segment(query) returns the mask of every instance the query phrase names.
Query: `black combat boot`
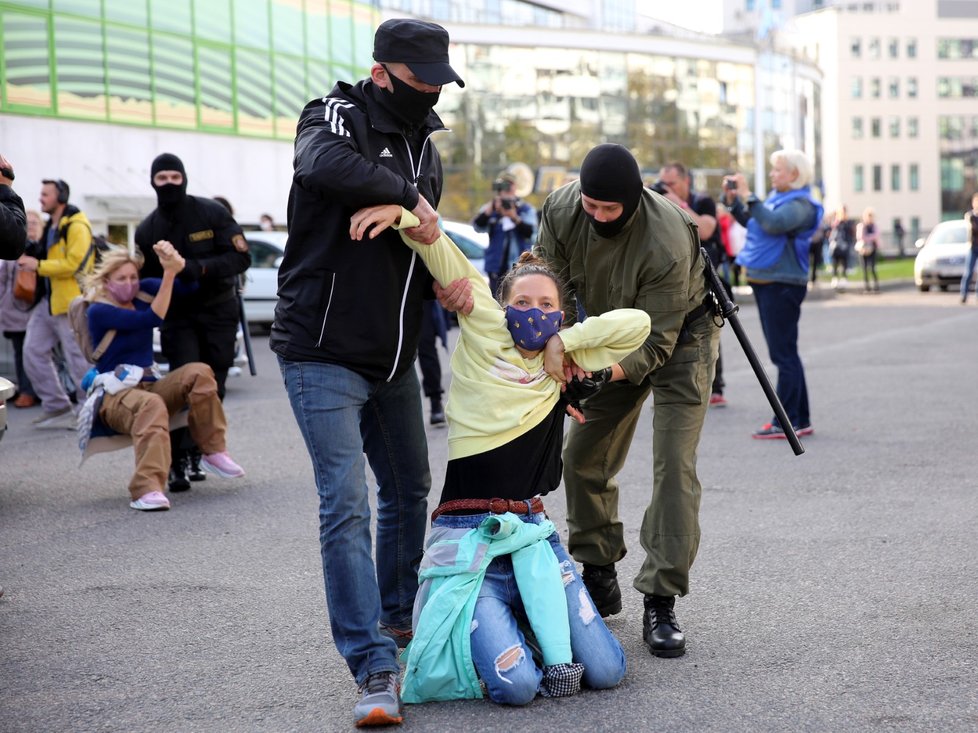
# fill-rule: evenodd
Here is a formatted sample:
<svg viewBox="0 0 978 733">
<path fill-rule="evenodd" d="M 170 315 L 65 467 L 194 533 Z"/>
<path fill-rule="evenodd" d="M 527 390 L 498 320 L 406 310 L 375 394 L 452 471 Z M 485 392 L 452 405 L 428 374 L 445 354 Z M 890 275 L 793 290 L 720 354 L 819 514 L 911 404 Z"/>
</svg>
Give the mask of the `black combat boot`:
<svg viewBox="0 0 978 733">
<path fill-rule="evenodd" d="M 619 613 L 622 609 L 621 594 L 617 579 L 617 574 L 614 563 L 602 566 L 583 563 L 582 579 L 600 615 L 604 617 Z"/>
<path fill-rule="evenodd" d="M 685 638 L 678 625 L 674 610 L 675 596 L 664 596 L 646 595 L 644 598 L 643 637 L 651 652 L 655 656 L 668 658 L 682 656 L 685 652 Z"/>
<path fill-rule="evenodd" d="M 182 453 L 172 458 L 171 466 L 168 479 L 168 487 L 170 492 L 180 492 L 190 490 L 190 484 L 187 473 L 189 461 L 187 455 Z"/>
<path fill-rule="evenodd" d="M 430 425 L 443 425 L 446 422 L 446 418 L 440 397 L 431 397 Z"/>
<path fill-rule="evenodd" d="M 189 466 L 188 477 L 191 482 L 198 482 L 206 480 L 207 477 L 201 466 L 201 453 L 198 448 L 194 448 L 190 451 L 189 458 Z"/>
</svg>

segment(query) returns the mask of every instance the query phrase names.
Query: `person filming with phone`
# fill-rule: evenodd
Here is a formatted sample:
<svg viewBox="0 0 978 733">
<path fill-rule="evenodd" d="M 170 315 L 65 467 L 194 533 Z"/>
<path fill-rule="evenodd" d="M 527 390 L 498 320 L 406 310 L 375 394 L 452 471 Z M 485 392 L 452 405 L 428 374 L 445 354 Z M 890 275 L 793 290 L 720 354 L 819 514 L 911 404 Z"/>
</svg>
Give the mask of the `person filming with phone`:
<svg viewBox="0 0 978 733">
<path fill-rule="evenodd" d="M 493 184 L 493 198 L 482 207 L 471 223 L 476 231 L 489 233 L 489 245 L 485 254 L 485 269 L 493 296 L 497 296 L 500 282 L 522 253 L 531 250 L 537 225 L 537 213 L 533 206 L 516 196 L 515 178 L 508 173 L 503 173 Z"/>
</svg>

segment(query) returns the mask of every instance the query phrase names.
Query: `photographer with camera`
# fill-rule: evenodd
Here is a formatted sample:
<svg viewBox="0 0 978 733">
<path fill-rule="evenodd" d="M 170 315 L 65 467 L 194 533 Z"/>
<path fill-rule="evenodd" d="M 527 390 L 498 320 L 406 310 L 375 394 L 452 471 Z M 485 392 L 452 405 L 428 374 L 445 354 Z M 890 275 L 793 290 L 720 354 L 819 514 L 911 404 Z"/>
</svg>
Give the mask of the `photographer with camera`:
<svg viewBox="0 0 978 733">
<path fill-rule="evenodd" d="M 697 225 L 700 241 L 707 251 L 718 273 L 723 272 L 723 264 L 726 252 L 721 239 L 721 232 L 717 220 L 716 202 L 709 195 L 692 191 L 690 183 L 690 175 L 685 165 L 680 162 L 672 162 L 661 168 L 659 179 L 651 188 L 665 197 L 684 210 Z M 727 403 L 723 393 L 722 352 L 718 357 L 711 391 L 710 406 L 715 408 L 724 407 Z M 720 277 L 729 297 L 733 300 L 733 293 L 726 278 Z"/>
<path fill-rule="evenodd" d="M 519 198 L 515 191 L 515 178 L 505 172 L 492 183 L 493 199 L 485 204 L 471 222 L 476 231 L 489 233 L 489 245 L 485 254 L 484 266 L 493 296 L 497 296 L 500 282 L 522 253 L 531 250 L 537 224 L 537 213 L 533 206 Z"/>
</svg>

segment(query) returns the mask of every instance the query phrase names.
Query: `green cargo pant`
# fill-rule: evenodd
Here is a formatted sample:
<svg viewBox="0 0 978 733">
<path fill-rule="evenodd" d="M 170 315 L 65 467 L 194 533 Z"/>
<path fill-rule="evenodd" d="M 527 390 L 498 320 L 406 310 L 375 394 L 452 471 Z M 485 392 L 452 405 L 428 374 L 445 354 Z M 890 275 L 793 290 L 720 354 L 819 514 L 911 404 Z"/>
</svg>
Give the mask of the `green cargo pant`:
<svg viewBox="0 0 978 733">
<path fill-rule="evenodd" d="M 693 341 L 676 347 L 670 359 L 638 386 L 624 381 L 609 384 L 584 404 L 585 424 L 571 423 L 564 449 L 564 480 L 568 506 L 569 550 L 577 561 L 600 566 L 621 560 L 626 553 L 623 525 L 618 516 L 619 488 L 616 476 L 623 467 L 645 399 L 652 391 L 654 408 L 652 449 L 653 467 L 652 495 L 641 525 L 640 538 L 646 556 L 633 587 L 642 593 L 666 596 L 685 595 L 689 589 L 689 572 L 696 555 L 700 537 L 698 517 L 701 489 L 696 470 L 697 449 L 707 410 L 719 344 L 719 331 L 708 316 L 692 325 Z"/>
</svg>

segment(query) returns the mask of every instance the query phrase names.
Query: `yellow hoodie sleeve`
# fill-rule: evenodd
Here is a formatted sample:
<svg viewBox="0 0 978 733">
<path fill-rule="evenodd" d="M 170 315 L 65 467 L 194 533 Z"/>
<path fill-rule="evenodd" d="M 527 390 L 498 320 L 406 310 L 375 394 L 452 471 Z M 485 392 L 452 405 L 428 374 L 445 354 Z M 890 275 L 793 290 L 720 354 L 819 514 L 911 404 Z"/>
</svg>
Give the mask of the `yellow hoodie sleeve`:
<svg viewBox="0 0 978 733">
<path fill-rule="evenodd" d="M 435 242 L 429 245 L 417 242 L 409 238 L 403 230 L 416 226 L 420 223 L 416 216 L 406 209 L 402 209 L 400 222 L 394 227 L 400 231 L 402 239 L 406 245 L 419 254 L 433 277 L 443 286 L 458 279 L 465 278 L 471 282 L 474 305 L 471 315 L 457 313 L 461 328 L 465 330 L 466 322 L 480 332 L 485 333 L 501 327 L 505 329 L 505 321 L 501 307 L 493 297 L 483 276 L 447 236 L 443 232 Z"/>
<path fill-rule="evenodd" d="M 649 335 L 651 327 L 649 315 L 643 311 L 635 309 L 617 309 L 598 316 L 590 316 L 583 321 L 563 330 L 559 334 L 564 344 L 565 352 L 582 368 L 588 371 L 598 370 L 619 362 L 640 347 Z"/>
</svg>

